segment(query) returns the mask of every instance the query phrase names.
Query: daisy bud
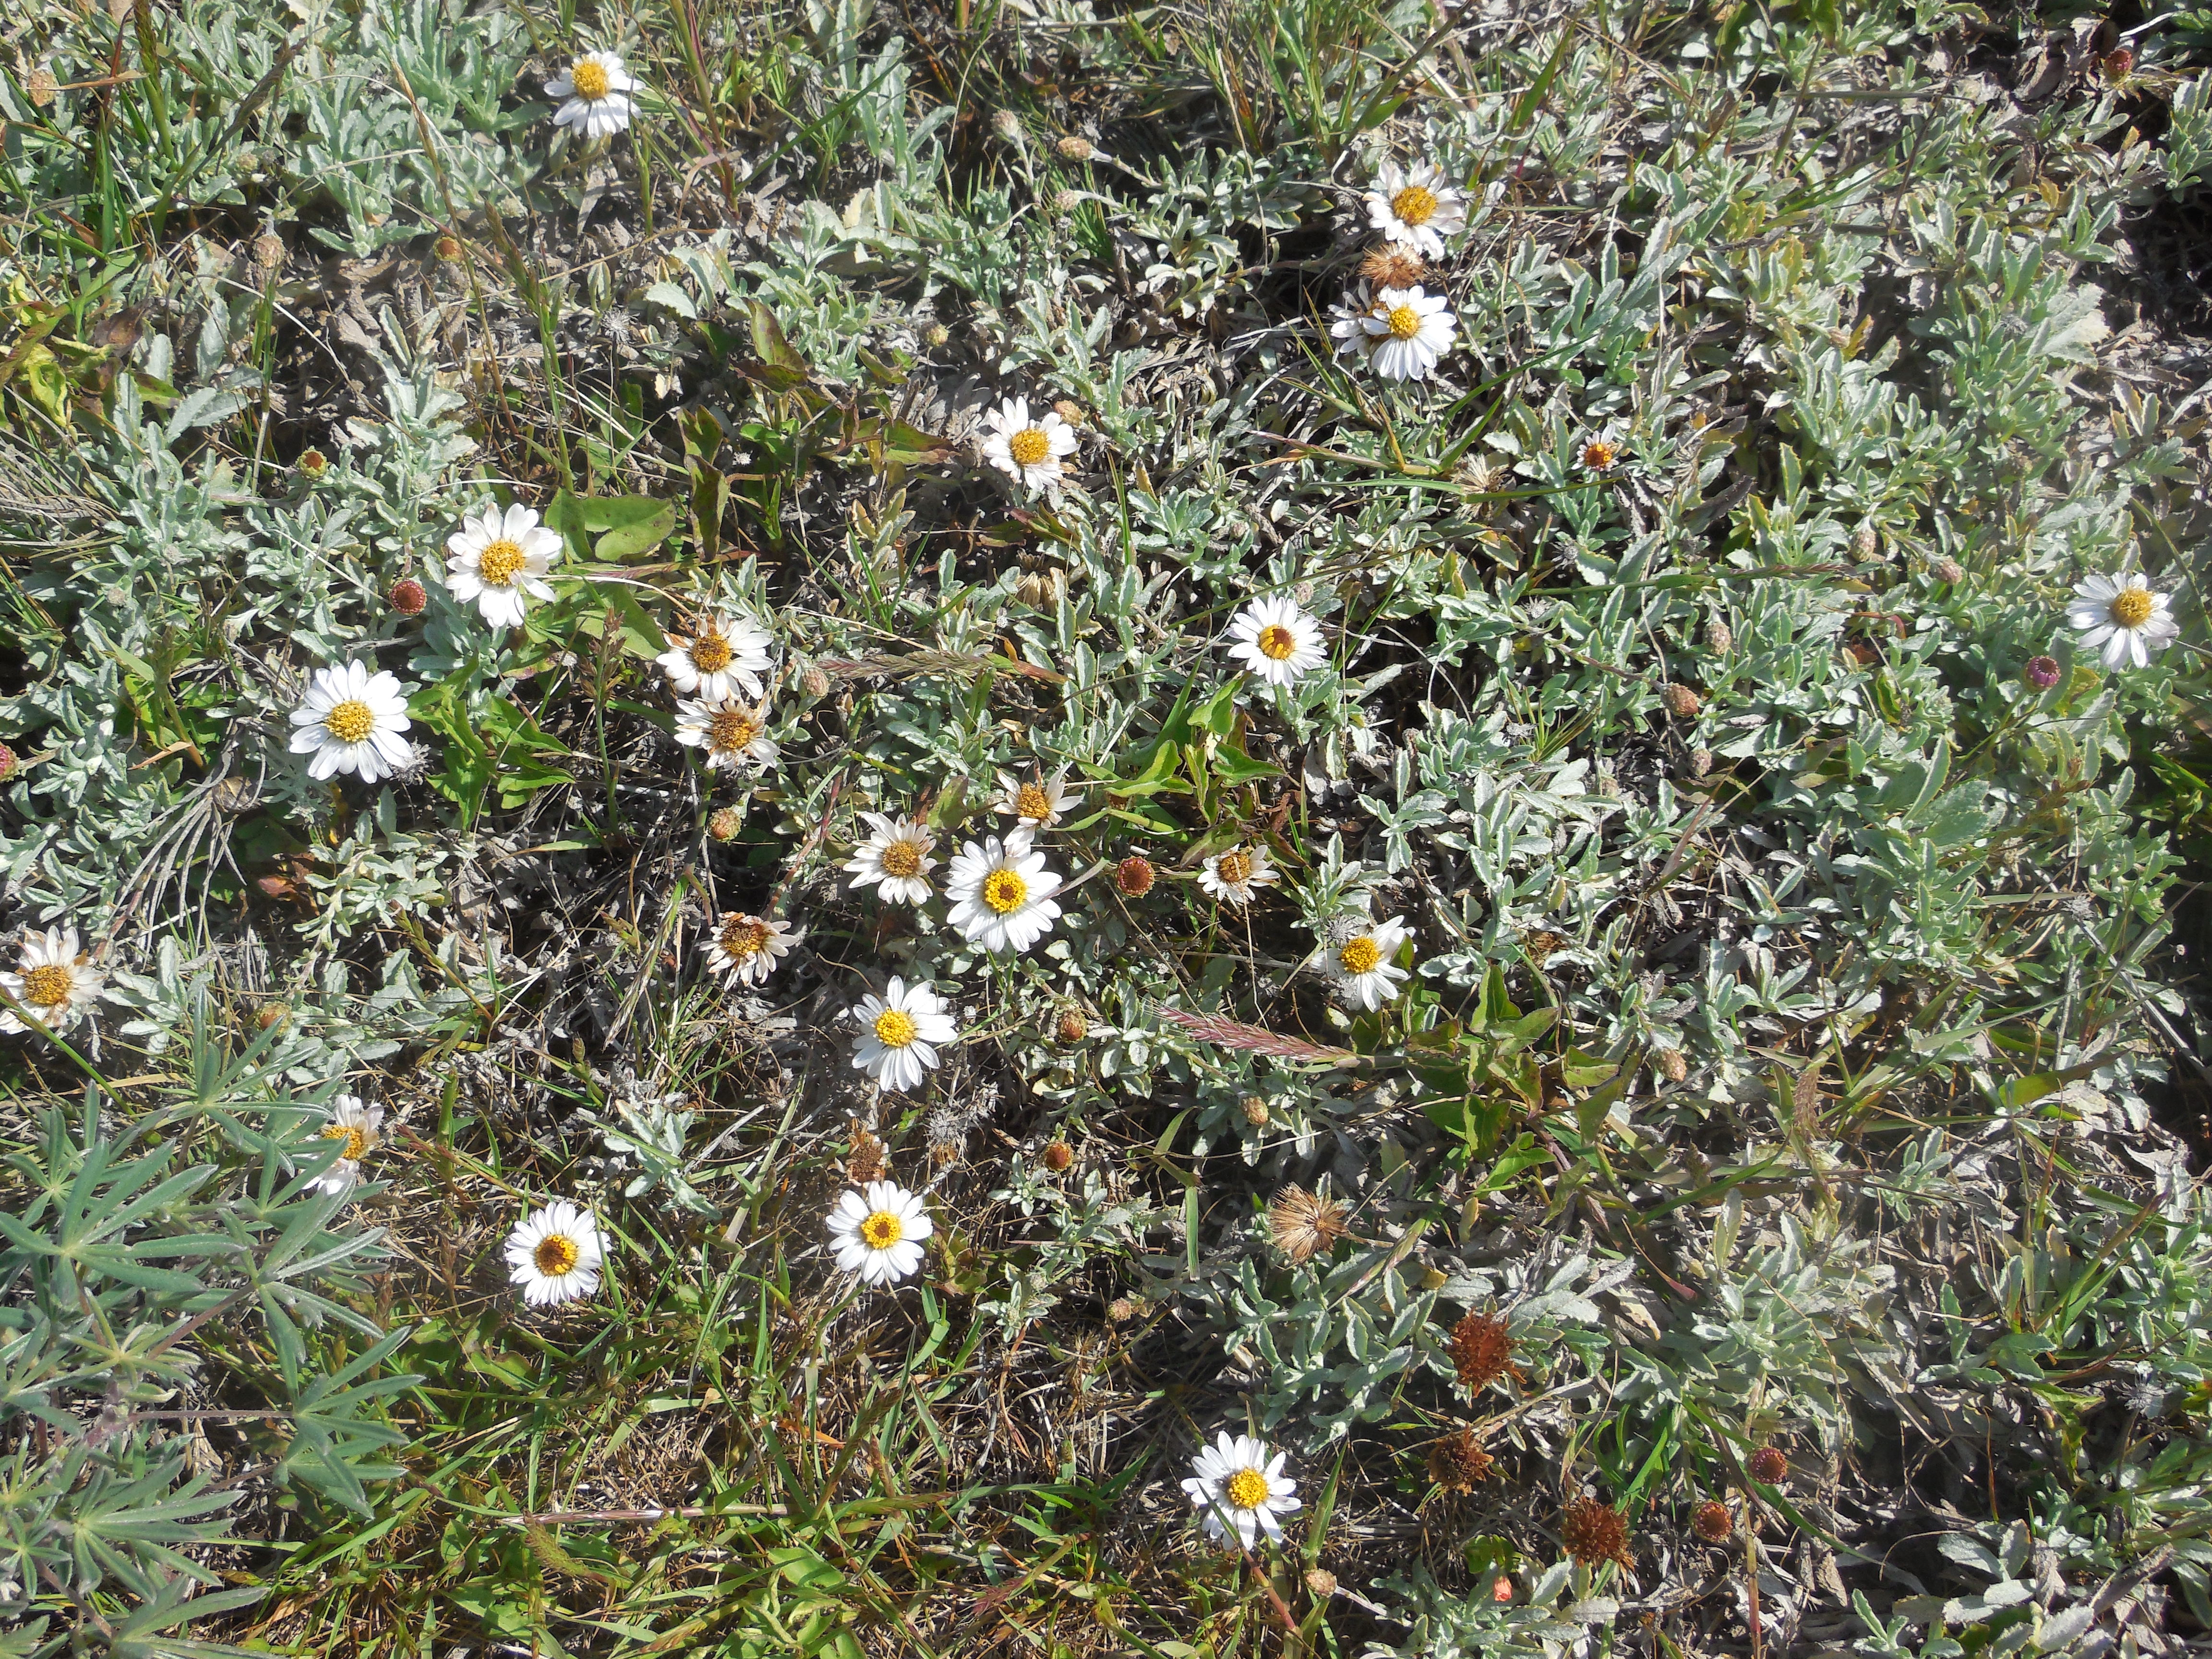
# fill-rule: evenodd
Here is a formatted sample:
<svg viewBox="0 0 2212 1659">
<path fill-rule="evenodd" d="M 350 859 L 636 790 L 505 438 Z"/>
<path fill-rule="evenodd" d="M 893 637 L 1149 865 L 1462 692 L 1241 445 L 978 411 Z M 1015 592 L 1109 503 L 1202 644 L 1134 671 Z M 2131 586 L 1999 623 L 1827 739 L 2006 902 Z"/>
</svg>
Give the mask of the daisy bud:
<svg viewBox="0 0 2212 1659">
<path fill-rule="evenodd" d="M 1141 855 L 1133 854 L 1125 858 L 1116 866 L 1115 877 L 1117 888 L 1125 896 L 1139 897 L 1150 891 L 1157 878 L 1154 866 Z"/>
<path fill-rule="evenodd" d="M 1692 779 L 1703 779 L 1710 774 L 1714 763 L 1715 757 L 1709 749 L 1700 748 L 1692 751 L 1689 759 L 1689 770 Z"/>
<path fill-rule="evenodd" d="M 1012 143 L 1018 143 L 1023 137 L 1018 114 L 1010 109 L 1001 109 L 994 115 L 992 121 L 993 130 L 1000 139 Z"/>
<path fill-rule="evenodd" d="M 1055 147 L 1058 153 L 1063 158 L 1078 162 L 1088 161 L 1096 154 L 1095 149 L 1088 140 L 1078 135 L 1069 135 L 1059 139 Z"/>
<path fill-rule="evenodd" d="M 924 329 L 921 336 L 924 344 L 932 350 L 941 349 L 949 343 L 951 333 L 949 328 L 942 323 L 932 323 Z"/>
<path fill-rule="evenodd" d="M 1085 198 L 1085 192 L 1071 188 L 1057 191 L 1054 198 L 1054 205 L 1056 211 L 1064 214 L 1073 213 Z"/>
<path fill-rule="evenodd" d="M 1073 1163 L 1073 1154 L 1071 1147 L 1063 1140 L 1055 1139 L 1043 1148 L 1040 1156 L 1042 1163 L 1048 1170 L 1056 1174 L 1065 1172 Z"/>
<path fill-rule="evenodd" d="M 4 744 L 0 744 L 0 782 L 4 782 L 14 775 L 18 767 L 17 758 L 13 750 Z"/>
<path fill-rule="evenodd" d="M 828 673 L 817 665 L 810 665 L 798 676 L 800 690 L 809 698 L 818 699 L 828 696 L 832 689 L 832 682 Z"/>
<path fill-rule="evenodd" d="M 1244 1097 L 1240 1103 L 1242 1115 L 1248 1124 L 1255 1127 L 1262 1127 L 1269 1121 L 1270 1111 L 1265 1100 L 1255 1095 Z"/>
<path fill-rule="evenodd" d="M 255 239 L 252 246 L 252 252 L 254 263 L 264 270 L 274 270 L 282 266 L 285 259 L 287 250 L 283 240 L 272 233 L 264 233 Z"/>
<path fill-rule="evenodd" d="M 457 262 L 462 256 L 462 246 L 458 239 L 451 235 L 441 235 L 434 244 L 434 257 L 442 262 Z"/>
<path fill-rule="evenodd" d="M 253 1018 L 253 1023 L 258 1030 L 267 1031 L 289 1019 L 292 1012 L 288 1005 L 281 1002 L 265 1003 L 257 1010 Z"/>
<path fill-rule="evenodd" d="M 1492 1598 L 1494 1604 L 1507 1604 L 1512 1602 L 1514 1596 L 1514 1589 L 1512 1581 L 1510 1576 L 1500 1575 L 1492 1584 Z"/>
<path fill-rule="evenodd" d="M 42 65 L 32 70 L 26 81 L 26 92 L 29 100 L 34 106 L 42 108 L 51 106 L 58 95 L 58 83 L 49 68 Z"/>
<path fill-rule="evenodd" d="M 1678 1049 L 1666 1048 L 1659 1050 L 1656 1057 L 1655 1064 L 1659 1073 L 1668 1082 L 1679 1084 L 1686 1079 L 1688 1073 L 1688 1065 L 1686 1058 Z"/>
<path fill-rule="evenodd" d="M 1324 1600 L 1334 1594 L 1339 1585 L 1335 1575 L 1325 1569 L 1316 1567 L 1308 1571 L 1304 1577 L 1304 1581 L 1309 1590 L 1316 1599 Z"/>
<path fill-rule="evenodd" d="M 1955 586 L 1964 581 L 1966 574 L 1962 566 L 1955 560 L 1947 557 L 1933 562 L 1929 568 L 1930 574 L 1936 581 L 1944 585 Z"/>
<path fill-rule="evenodd" d="M 1786 1455 L 1780 1449 L 1770 1446 L 1759 1449 L 1753 1453 L 1748 1462 L 1749 1473 L 1753 1480 L 1767 1486 L 1779 1486 L 1785 1482 L 1790 1474 L 1790 1468 Z"/>
<path fill-rule="evenodd" d="M 1115 1324 L 1126 1324 L 1136 1317 L 1139 1310 L 1135 1302 L 1127 1297 L 1115 1298 L 1107 1309 L 1107 1317 L 1109 1322 Z"/>
<path fill-rule="evenodd" d="M 1731 650 L 1733 644 L 1733 634 L 1728 623 L 1718 617 L 1708 620 L 1704 631 L 1704 641 L 1707 648 L 1717 654 L 1725 654 Z"/>
<path fill-rule="evenodd" d="M 1070 399 L 1064 398 L 1054 401 L 1052 408 L 1069 426 L 1079 427 L 1084 423 L 1085 414 L 1081 405 Z"/>
<path fill-rule="evenodd" d="M 1734 1520 L 1725 1504 L 1717 1498 L 1699 1504 L 1692 1513 L 1692 1529 L 1699 1539 L 1709 1543 L 1718 1544 L 1728 1540 L 1734 1530 Z"/>
<path fill-rule="evenodd" d="M 2100 69 L 2107 82 L 2118 82 L 2126 79 L 2132 70 L 2134 64 L 2134 55 L 2131 50 L 2124 46 L 2114 51 L 2100 59 Z"/>
<path fill-rule="evenodd" d="M 2027 661 L 2023 672 L 2024 678 L 2029 685 L 2039 690 L 2047 690 L 2057 684 L 2060 678 L 2060 668 L 2056 660 L 2048 655 L 2039 655 Z"/>
<path fill-rule="evenodd" d="M 1079 1009 L 1070 1008 L 1061 1012 L 1057 1018 L 1054 1033 L 1057 1039 L 1062 1045 L 1072 1046 L 1084 1042 L 1088 1033 L 1087 1020 Z"/>
<path fill-rule="evenodd" d="M 740 816 L 733 807 L 725 806 L 716 809 L 710 816 L 708 824 L 708 834 L 714 841 L 726 842 L 735 839 L 743 825 Z"/>
<path fill-rule="evenodd" d="M 319 450 L 311 448 L 301 453 L 295 461 L 295 470 L 308 478 L 319 478 L 328 470 L 328 459 Z"/>
<path fill-rule="evenodd" d="M 419 615 L 426 607 L 428 599 L 427 591 L 420 580 L 412 576 L 405 576 L 395 582 L 389 592 L 388 599 L 391 607 L 401 615 L 410 617 Z"/>
<path fill-rule="evenodd" d="M 1670 683 L 1660 688 L 1662 700 L 1670 713 L 1678 718 L 1686 720 L 1695 718 L 1702 708 L 1702 700 L 1698 693 L 1692 687 L 1678 683 Z"/>
</svg>

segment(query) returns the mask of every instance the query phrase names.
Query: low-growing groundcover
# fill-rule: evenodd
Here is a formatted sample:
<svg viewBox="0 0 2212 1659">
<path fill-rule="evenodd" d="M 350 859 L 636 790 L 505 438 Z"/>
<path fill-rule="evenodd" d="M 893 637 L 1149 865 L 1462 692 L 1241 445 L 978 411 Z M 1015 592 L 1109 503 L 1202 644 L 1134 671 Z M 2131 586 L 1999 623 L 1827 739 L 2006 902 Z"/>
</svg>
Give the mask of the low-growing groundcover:
<svg viewBox="0 0 2212 1659">
<path fill-rule="evenodd" d="M 2212 161 L 2211 15 L 1860 3 L 922 0 L 535 7 L 518 0 L 30 0 L 0 27 L 6 246 L 0 332 L 0 858 L 6 868 L 0 1199 L 0 1654 L 1343 1655 L 2165 1653 L 2212 1630 L 2203 1091 L 2188 900 L 2206 850 L 2202 192 Z"/>
</svg>

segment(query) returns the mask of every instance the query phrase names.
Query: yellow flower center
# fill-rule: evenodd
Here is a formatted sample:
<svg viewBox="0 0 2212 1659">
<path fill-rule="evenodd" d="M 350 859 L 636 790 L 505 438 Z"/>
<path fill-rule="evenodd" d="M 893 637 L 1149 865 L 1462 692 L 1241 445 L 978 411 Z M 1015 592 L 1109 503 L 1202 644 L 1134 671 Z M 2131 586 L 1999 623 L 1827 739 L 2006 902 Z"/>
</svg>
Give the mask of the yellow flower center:
<svg viewBox="0 0 2212 1659">
<path fill-rule="evenodd" d="M 325 725 L 331 734 L 343 743 L 357 744 L 368 739 L 375 728 L 375 714 L 368 705 L 358 700 L 348 700 L 335 706 L 325 718 Z"/>
<path fill-rule="evenodd" d="M 771 931 L 764 922 L 747 916 L 735 915 L 726 921 L 720 933 L 720 945 L 725 954 L 735 960 L 744 961 L 760 954 L 769 941 Z"/>
<path fill-rule="evenodd" d="M 1049 436 L 1042 428 L 1031 427 L 1015 433 L 1009 439 L 1009 453 L 1018 465 L 1024 467 L 1036 465 L 1045 461 L 1052 453 Z"/>
<path fill-rule="evenodd" d="M 896 878 L 912 878 L 920 872 L 922 855 L 919 844 L 907 839 L 890 842 L 882 848 L 878 856 L 879 866 L 886 873 Z"/>
<path fill-rule="evenodd" d="M 1283 661 L 1293 654 L 1297 647 L 1297 637 L 1292 630 L 1279 624 L 1270 624 L 1261 630 L 1256 641 L 1261 653 L 1272 660 Z"/>
<path fill-rule="evenodd" d="M 21 975 L 23 988 L 21 1000 L 34 1007 L 56 1008 L 67 1003 L 74 986 L 74 976 L 70 968 L 64 964 L 47 963 L 27 969 Z"/>
<path fill-rule="evenodd" d="M 1256 1509 L 1269 1498 L 1270 1487 L 1267 1476 L 1261 1469 L 1248 1467 L 1231 1475 L 1225 1486 L 1224 1494 L 1229 1504 L 1235 1509 L 1247 1510 Z"/>
<path fill-rule="evenodd" d="M 1017 793 L 1015 804 L 1018 816 L 1024 819 L 1042 821 L 1050 816 L 1052 809 L 1047 793 L 1040 785 L 1032 783 L 1022 785 Z"/>
<path fill-rule="evenodd" d="M 883 1250 L 899 1242 L 903 1236 L 903 1226 L 900 1216 L 887 1211 L 878 1211 L 870 1214 L 860 1224 L 860 1232 L 864 1242 L 872 1249 Z"/>
<path fill-rule="evenodd" d="M 1372 939 L 1363 936 L 1348 941 L 1339 951 L 1339 960 L 1344 969 L 1352 975 L 1364 975 L 1373 970 L 1381 959 L 1380 949 Z"/>
<path fill-rule="evenodd" d="M 708 717 L 708 733 L 709 745 L 713 751 L 721 753 L 742 751 L 756 740 L 763 729 L 759 722 L 742 709 L 725 708 L 714 712 Z"/>
<path fill-rule="evenodd" d="M 1412 305 L 1401 305 L 1389 311 L 1386 319 L 1391 337 L 1400 340 L 1411 339 L 1419 333 L 1425 318 Z"/>
<path fill-rule="evenodd" d="M 1439 204 L 1437 196 L 1425 186 L 1412 185 L 1401 189 L 1391 199 L 1390 205 L 1393 215 L 1401 222 L 1411 227 L 1420 227 L 1433 216 Z"/>
<path fill-rule="evenodd" d="M 1027 887 L 1024 878 L 1012 869 L 1004 867 L 993 871 L 982 884 L 981 895 L 984 902 L 993 911 L 1002 915 L 1012 911 L 1021 905 L 1026 897 Z"/>
<path fill-rule="evenodd" d="M 514 541 L 502 538 L 490 543 L 479 556 L 479 572 L 482 580 L 489 586 L 509 586 L 526 564 L 526 556 L 521 546 Z"/>
<path fill-rule="evenodd" d="M 691 645 L 689 654 L 695 668 L 702 674 L 716 674 L 729 666 L 733 658 L 732 651 L 726 641 L 716 633 L 709 631 L 703 634 Z"/>
<path fill-rule="evenodd" d="M 368 1137 L 365 1130 L 360 1127 L 332 1122 L 321 1130 L 321 1138 L 327 1139 L 342 1139 L 346 1143 L 342 1156 L 344 1160 L 359 1161 L 368 1151 Z"/>
<path fill-rule="evenodd" d="M 1216 862 L 1215 872 L 1218 881 L 1231 886 L 1240 885 L 1248 881 L 1252 873 L 1253 865 L 1249 856 L 1241 852 L 1230 852 L 1221 855 Z"/>
<path fill-rule="evenodd" d="M 2131 629 L 2140 628 L 2149 620 L 2154 607 L 2154 595 L 2146 588 L 2131 587 L 2124 590 L 2112 599 L 2109 613 L 2112 621 L 2119 627 Z"/>
<path fill-rule="evenodd" d="M 917 1037 L 918 1029 L 915 1021 L 908 1013 L 897 1009 L 886 1009 L 875 1019 L 872 1029 L 878 1042 L 887 1048 L 902 1049 L 912 1044 Z"/>
<path fill-rule="evenodd" d="M 611 89 L 607 70 L 593 60 L 580 59 L 572 65 L 571 78 L 576 95 L 589 101 L 598 101 L 605 99 Z"/>
<path fill-rule="evenodd" d="M 538 1270 L 548 1278 L 566 1275 L 575 1267 L 580 1257 L 580 1248 L 574 1240 L 564 1235 L 555 1234 L 545 1237 L 537 1246 L 533 1259 Z"/>
</svg>

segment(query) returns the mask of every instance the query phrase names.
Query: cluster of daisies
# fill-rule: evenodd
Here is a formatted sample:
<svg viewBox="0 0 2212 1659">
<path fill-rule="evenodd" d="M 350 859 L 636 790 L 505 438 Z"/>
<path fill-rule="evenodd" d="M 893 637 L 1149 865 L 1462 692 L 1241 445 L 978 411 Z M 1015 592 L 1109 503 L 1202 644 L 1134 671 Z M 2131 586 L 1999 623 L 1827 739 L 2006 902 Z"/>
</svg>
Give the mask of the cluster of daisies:
<svg viewBox="0 0 2212 1659">
<path fill-rule="evenodd" d="M 1455 319 L 1444 295 L 1429 294 L 1424 285 L 1428 261 L 1444 258 L 1448 239 L 1466 228 L 1466 197 L 1432 163 L 1421 163 L 1407 171 L 1388 161 L 1364 199 L 1370 225 L 1382 240 L 1362 260 L 1360 281 L 1342 303 L 1332 307 L 1330 331 L 1338 356 L 1365 363 L 1387 381 L 1425 380 L 1455 343 Z"/>
</svg>

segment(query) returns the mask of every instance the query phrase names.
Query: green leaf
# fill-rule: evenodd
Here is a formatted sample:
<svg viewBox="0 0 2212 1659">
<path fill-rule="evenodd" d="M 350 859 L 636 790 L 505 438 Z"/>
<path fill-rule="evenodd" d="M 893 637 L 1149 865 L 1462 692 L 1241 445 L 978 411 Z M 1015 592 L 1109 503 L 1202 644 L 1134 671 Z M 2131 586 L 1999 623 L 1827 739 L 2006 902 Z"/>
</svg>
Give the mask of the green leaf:
<svg viewBox="0 0 2212 1659">
<path fill-rule="evenodd" d="M 634 495 L 615 499 L 604 504 L 609 510 L 605 515 L 611 522 L 595 544 L 594 553 L 602 562 L 617 563 L 632 560 L 659 547 L 676 531 L 678 507 L 673 500 L 661 501 L 647 496 Z"/>
</svg>

